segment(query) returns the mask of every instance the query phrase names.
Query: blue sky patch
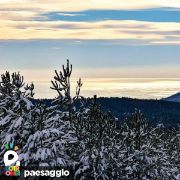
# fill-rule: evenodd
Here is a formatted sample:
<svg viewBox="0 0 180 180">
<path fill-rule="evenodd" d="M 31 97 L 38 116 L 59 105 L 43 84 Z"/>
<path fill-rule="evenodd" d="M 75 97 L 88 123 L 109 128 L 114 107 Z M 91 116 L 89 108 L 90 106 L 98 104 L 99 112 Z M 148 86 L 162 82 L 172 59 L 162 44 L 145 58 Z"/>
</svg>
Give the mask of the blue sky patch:
<svg viewBox="0 0 180 180">
<path fill-rule="evenodd" d="M 78 21 L 80 22 L 85 21 L 83 22 L 92 21 L 112 20 L 135 20 L 140 21 L 159 22 L 180 22 L 180 10 L 178 9 L 166 9 L 160 8 L 162 9 L 158 9 L 138 10 L 95 10 L 91 11 L 73 12 L 57 12 L 53 13 L 43 14 L 44 17 L 46 17 L 45 19 L 41 18 L 37 19 L 40 21 L 47 21 L 45 20 L 54 21 L 60 21 L 58 20 L 67 21 Z"/>
</svg>

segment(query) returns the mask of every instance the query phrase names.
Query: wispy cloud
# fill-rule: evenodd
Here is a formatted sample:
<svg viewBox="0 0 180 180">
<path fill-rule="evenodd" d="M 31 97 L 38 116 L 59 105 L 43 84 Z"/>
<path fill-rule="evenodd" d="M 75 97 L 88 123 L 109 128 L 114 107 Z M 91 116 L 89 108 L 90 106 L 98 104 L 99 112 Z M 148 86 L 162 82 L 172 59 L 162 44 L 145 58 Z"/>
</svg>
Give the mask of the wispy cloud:
<svg viewBox="0 0 180 180">
<path fill-rule="evenodd" d="M 41 0 L 1 0 L 1 9 L 17 9 L 38 9 L 42 11 L 65 11 L 69 12 L 74 11 L 80 11 L 96 9 L 141 9 L 157 7 L 168 7 L 179 8 L 180 4 L 179 0 L 174 0 L 170 1 L 164 0 L 137 0 L 139 1 L 131 0 L 125 0 L 127 1 L 121 0 L 88 0 L 84 1 L 80 0 L 73 0 L 69 1 L 65 0 L 58 1 L 60 0 L 45 0 L 47 1 Z"/>
<path fill-rule="evenodd" d="M 10 11 L 12 10 L 6 11 L 2 11 L 1 9 L 0 14 L 0 19 L 3 20 L 8 20 L 15 21 L 30 20 L 34 18 L 39 18 L 39 17 L 43 18 L 39 13 L 31 11 Z"/>
<path fill-rule="evenodd" d="M 5 39 L 3 40 L 10 39 L 76 39 L 83 40 L 90 39 L 94 40 L 101 39 L 103 40 L 128 39 L 136 40 L 137 42 L 140 40 L 147 40 L 151 43 L 156 42 L 168 42 L 172 43 L 173 41 L 180 43 L 176 38 L 180 38 L 180 23 L 161 23 L 153 22 L 131 21 L 122 21 L 124 20 L 118 21 L 109 20 L 94 22 L 77 22 L 55 21 L 45 21 L 41 22 L 37 21 L 20 21 L 4 20 L 0 20 L 0 39 Z"/>
<path fill-rule="evenodd" d="M 68 16 L 72 17 L 77 16 L 84 16 L 84 14 L 79 14 L 75 13 L 77 14 L 73 13 L 57 13 L 58 15 L 63 16 Z"/>
<path fill-rule="evenodd" d="M 52 47 L 53 50 L 62 50 L 62 47 Z"/>
</svg>

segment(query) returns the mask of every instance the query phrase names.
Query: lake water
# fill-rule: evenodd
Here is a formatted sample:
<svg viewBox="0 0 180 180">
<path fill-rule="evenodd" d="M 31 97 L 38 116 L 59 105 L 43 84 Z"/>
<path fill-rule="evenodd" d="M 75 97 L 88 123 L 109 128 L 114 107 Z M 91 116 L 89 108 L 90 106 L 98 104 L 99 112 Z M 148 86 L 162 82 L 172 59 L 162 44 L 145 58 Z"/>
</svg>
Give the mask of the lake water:
<svg viewBox="0 0 180 180">
<path fill-rule="evenodd" d="M 180 92 L 180 78 L 86 78 L 84 79 L 83 80 L 82 95 L 86 97 L 91 97 L 95 94 L 102 97 L 128 97 L 144 99 L 160 99 L 166 97 L 167 97 L 178 92 Z M 34 82 L 35 86 L 36 98 L 52 98 L 56 96 L 57 94 L 55 91 L 50 89 L 51 83 L 48 81 L 36 81 Z M 72 78 L 72 95 L 73 93 L 74 95 L 75 91 L 76 80 Z"/>
</svg>

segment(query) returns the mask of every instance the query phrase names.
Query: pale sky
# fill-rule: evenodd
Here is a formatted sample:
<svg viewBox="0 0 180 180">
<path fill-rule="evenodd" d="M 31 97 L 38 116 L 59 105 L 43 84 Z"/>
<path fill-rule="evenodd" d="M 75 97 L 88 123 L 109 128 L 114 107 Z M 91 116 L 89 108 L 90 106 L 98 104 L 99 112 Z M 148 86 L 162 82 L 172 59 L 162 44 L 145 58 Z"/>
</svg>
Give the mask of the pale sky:
<svg viewBox="0 0 180 180">
<path fill-rule="evenodd" d="M 6 70 L 19 71 L 26 75 L 26 79 L 31 80 L 35 79 L 39 81 L 50 81 L 54 69 L 60 69 L 62 64 L 69 58 L 74 67 L 74 77 L 80 76 L 86 78 L 124 78 L 135 77 L 142 78 L 146 77 L 155 78 L 180 78 L 180 1 L 178 0 L 88 0 L 85 1 L 79 0 L 0 0 L 0 7 L 0 71 L 2 72 Z"/>
</svg>

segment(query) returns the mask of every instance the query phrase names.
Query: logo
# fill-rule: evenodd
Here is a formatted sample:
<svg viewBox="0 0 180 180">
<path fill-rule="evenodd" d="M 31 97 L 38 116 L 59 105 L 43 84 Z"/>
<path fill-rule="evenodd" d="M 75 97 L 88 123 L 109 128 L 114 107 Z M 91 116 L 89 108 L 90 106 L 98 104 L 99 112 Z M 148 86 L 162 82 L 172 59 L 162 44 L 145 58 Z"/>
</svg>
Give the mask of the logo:
<svg viewBox="0 0 180 180">
<path fill-rule="evenodd" d="M 7 176 L 20 176 L 20 162 L 19 159 L 18 161 L 19 157 L 16 151 L 20 150 L 19 149 L 18 146 L 14 146 L 14 144 L 12 143 L 8 144 L 6 144 L 5 147 L 7 151 L 5 152 L 4 156 L 5 172 L 4 174 Z"/>
</svg>

